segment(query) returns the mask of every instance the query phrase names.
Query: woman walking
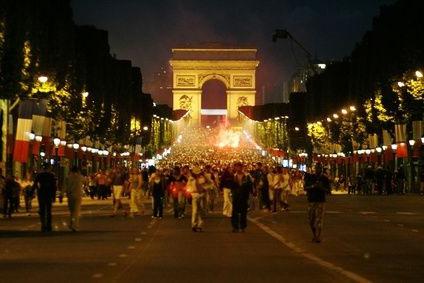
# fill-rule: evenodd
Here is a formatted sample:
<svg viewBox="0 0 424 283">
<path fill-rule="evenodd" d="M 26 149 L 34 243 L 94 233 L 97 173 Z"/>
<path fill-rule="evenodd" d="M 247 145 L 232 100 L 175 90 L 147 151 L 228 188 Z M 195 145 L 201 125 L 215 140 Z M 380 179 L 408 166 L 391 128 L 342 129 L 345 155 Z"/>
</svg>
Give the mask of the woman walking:
<svg viewBox="0 0 424 283">
<path fill-rule="evenodd" d="M 68 206 L 70 213 L 70 221 L 69 226 L 70 230 L 74 232 L 78 231 L 79 227 L 79 223 L 80 211 L 82 199 L 82 194 L 84 178 L 79 172 L 77 167 L 75 165 L 71 170 L 65 182 L 67 198 L 68 198 Z"/>
<path fill-rule="evenodd" d="M 141 175 L 138 170 L 139 169 L 133 168 L 131 171 L 129 179 L 130 199 L 130 212 L 129 217 L 134 217 L 134 214 L 139 213 L 144 216 L 144 206 L 142 200 L 142 183 L 143 183 Z"/>
</svg>

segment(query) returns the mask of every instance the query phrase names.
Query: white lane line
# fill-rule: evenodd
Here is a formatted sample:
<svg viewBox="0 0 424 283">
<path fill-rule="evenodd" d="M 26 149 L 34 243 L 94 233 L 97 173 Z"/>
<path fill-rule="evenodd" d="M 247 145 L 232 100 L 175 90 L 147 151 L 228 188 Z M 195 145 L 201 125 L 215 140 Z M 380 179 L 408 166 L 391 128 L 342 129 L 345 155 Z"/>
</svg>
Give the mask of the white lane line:
<svg viewBox="0 0 424 283">
<path fill-rule="evenodd" d="M 111 262 L 107 264 L 109 265 L 107 266 L 112 266 L 110 267 L 115 266 L 118 264 L 115 262 Z"/>
<path fill-rule="evenodd" d="M 366 215 L 377 214 L 377 212 L 371 211 L 360 211 L 359 213 L 363 215 Z"/>
<path fill-rule="evenodd" d="M 135 246 L 128 246 L 128 249 L 135 249 Z"/>
<path fill-rule="evenodd" d="M 293 243 L 289 241 L 279 234 L 267 226 L 253 219 L 248 218 L 251 222 L 255 224 L 261 229 L 268 234 L 280 242 L 294 252 L 310 260 L 323 267 L 333 271 L 337 272 L 346 277 L 356 282 L 371 282 L 371 281 L 351 271 L 342 268 L 332 263 L 322 259 L 300 248 Z"/>
<path fill-rule="evenodd" d="M 325 211 L 326 214 L 341 214 L 344 212 L 336 211 Z"/>
<path fill-rule="evenodd" d="M 398 223 L 400 224 L 397 224 L 398 227 L 404 227 L 404 224 Z"/>
<path fill-rule="evenodd" d="M 140 238 L 135 238 L 134 241 L 137 242 L 141 242 L 142 239 Z"/>
<path fill-rule="evenodd" d="M 420 231 L 417 229 L 413 229 L 410 231 L 417 233 Z"/>
<path fill-rule="evenodd" d="M 409 212 L 396 212 L 396 214 L 401 215 L 416 215 L 419 213 Z"/>
<path fill-rule="evenodd" d="M 388 219 L 384 219 L 384 222 L 390 222 L 392 221 Z"/>
<path fill-rule="evenodd" d="M 121 254 L 117 256 L 120 258 L 125 258 L 128 256 L 125 254 Z"/>
<path fill-rule="evenodd" d="M 93 278 L 102 278 L 103 276 L 103 274 L 101 273 L 95 273 L 97 274 L 93 274 L 92 277 Z"/>
</svg>

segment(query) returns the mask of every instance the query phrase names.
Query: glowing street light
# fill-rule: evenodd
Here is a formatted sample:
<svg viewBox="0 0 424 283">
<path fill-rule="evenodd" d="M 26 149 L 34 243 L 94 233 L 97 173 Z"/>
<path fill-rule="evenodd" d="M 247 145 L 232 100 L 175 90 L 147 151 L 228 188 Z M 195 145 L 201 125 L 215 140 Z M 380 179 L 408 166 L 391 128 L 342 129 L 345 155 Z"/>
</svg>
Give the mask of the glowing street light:
<svg viewBox="0 0 424 283">
<path fill-rule="evenodd" d="M 332 121 L 331 118 L 327 117 L 326 121 L 327 119 L 327 122 L 331 122 Z"/>
<path fill-rule="evenodd" d="M 31 132 L 32 133 L 28 133 L 29 140 L 32 141 L 35 139 L 35 134 Z"/>
<path fill-rule="evenodd" d="M 56 148 L 57 147 L 60 145 L 61 140 L 59 138 L 55 138 L 54 137 L 53 142 Z"/>
<path fill-rule="evenodd" d="M 294 131 L 299 131 L 301 129 L 298 127 L 293 128 L 296 130 Z"/>
<path fill-rule="evenodd" d="M 418 69 L 415 73 L 416 77 L 418 78 L 422 78 L 423 77 L 423 73 L 420 71 Z"/>
<path fill-rule="evenodd" d="M 89 95 L 89 92 L 85 91 L 83 93 L 82 91 L 82 96 L 85 100 Z"/>
<path fill-rule="evenodd" d="M 392 150 L 396 150 L 397 148 L 397 144 L 392 144 L 391 146 Z"/>
<path fill-rule="evenodd" d="M 409 142 L 410 146 L 414 146 L 415 142 L 415 140 L 409 140 Z"/>
<path fill-rule="evenodd" d="M 145 131 L 147 131 L 149 129 L 148 126 L 144 126 L 143 129 Z"/>
<path fill-rule="evenodd" d="M 335 113 L 334 112 L 333 117 L 334 119 L 338 119 L 339 117 L 339 115 Z"/>
<path fill-rule="evenodd" d="M 65 146 L 66 146 L 67 142 L 65 140 L 61 140 L 60 143 L 60 145 Z"/>
<path fill-rule="evenodd" d="M 48 81 L 48 77 L 46 76 L 40 76 L 39 75 L 38 80 L 40 83 L 44 83 Z"/>
<path fill-rule="evenodd" d="M 400 87 L 404 87 L 405 85 L 403 82 L 399 81 L 398 83 L 397 81 L 397 85 Z"/>
<path fill-rule="evenodd" d="M 352 105 L 352 106 L 349 107 L 350 111 L 354 112 L 355 110 L 356 112 L 356 107 Z"/>
<path fill-rule="evenodd" d="M 74 143 L 72 146 L 74 150 L 78 150 L 80 146 L 79 145 L 78 143 Z"/>
<path fill-rule="evenodd" d="M 342 109 L 341 112 L 344 116 L 345 115 L 349 112 L 345 109 Z"/>
<path fill-rule="evenodd" d="M 42 137 L 42 136 L 37 135 L 36 137 L 35 135 L 35 139 L 37 142 L 41 142 L 43 138 Z"/>
</svg>

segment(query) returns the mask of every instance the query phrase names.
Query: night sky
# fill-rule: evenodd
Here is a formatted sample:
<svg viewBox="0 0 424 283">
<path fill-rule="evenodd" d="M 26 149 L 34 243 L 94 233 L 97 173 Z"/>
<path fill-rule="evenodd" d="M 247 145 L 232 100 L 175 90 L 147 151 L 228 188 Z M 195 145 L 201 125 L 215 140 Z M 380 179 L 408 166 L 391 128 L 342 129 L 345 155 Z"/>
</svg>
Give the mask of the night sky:
<svg viewBox="0 0 424 283">
<path fill-rule="evenodd" d="M 171 48 L 189 44 L 219 42 L 231 45 L 255 47 L 259 49 L 258 57 L 261 62 L 258 72 L 258 90 L 265 86 L 266 94 L 265 102 L 279 102 L 282 98 L 282 82 L 288 80 L 295 70 L 304 63 L 303 53 L 288 41 L 281 40 L 276 43 L 271 41 L 273 31 L 277 28 L 285 28 L 297 39 L 305 45 L 308 50 L 322 60 L 340 59 L 349 54 L 366 31 L 371 28 L 372 18 L 378 14 L 380 5 L 393 3 L 394 0 L 239 0 L 118 0 L 72 0 L 75 24 L 89 24 L 108 31 L 111 50 L 120 59 L 129 59 L 143 71 L 144 91 L 151 92 L 153 88 L 153 74 L 163 66 L 167 67 Z M 158 102 L 171 104 L 171 97 L 160 97 L 152 93 Z"/>
</svg>

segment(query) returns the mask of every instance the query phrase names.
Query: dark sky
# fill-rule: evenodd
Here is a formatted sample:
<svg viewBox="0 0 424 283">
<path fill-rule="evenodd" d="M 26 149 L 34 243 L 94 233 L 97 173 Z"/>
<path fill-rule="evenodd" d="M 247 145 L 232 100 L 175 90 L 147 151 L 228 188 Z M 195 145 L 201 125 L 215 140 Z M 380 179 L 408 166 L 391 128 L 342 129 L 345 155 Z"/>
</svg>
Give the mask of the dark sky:
<svg viewBox="0 0 424 283">
<path fill-rule="evenodd" d="M 265 84 L 266 94 L 266 102 L 279 102 L 282 98 L 282 82 L 289 79 L 293 72 L 302 64 L 304 57 L 300 50 L 287 41 L 272 42 L 271 37 L 275 28 L 285 28 L 309 50 L 323 60 L 339 59 L 350 54 L 355 44 L 371 26 L 372 18 L 378 14 L 380 5 L 393 3 L 394 0 L 218 0 L 211 1 L 204 0 L 72 0 L 74 19 L 77 24 L 89 24 L 108 31 L 111 50 L 119 59 L 132 59 L 133 65 L 141 67 L 144 79 L 144 91 L 151 91 L 153 75 L 162 66 L 168 66 L 171 48 L 188 44 L 211 42 L 221 42 L 233 45 L 252 46 L 259 48 L 259 58 L 261 62 L 258 72 L 258 90 Z M 170 104 L 172 97 L 159 97 L 152 94 L 157 101 Z"/>
</svg>

